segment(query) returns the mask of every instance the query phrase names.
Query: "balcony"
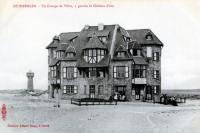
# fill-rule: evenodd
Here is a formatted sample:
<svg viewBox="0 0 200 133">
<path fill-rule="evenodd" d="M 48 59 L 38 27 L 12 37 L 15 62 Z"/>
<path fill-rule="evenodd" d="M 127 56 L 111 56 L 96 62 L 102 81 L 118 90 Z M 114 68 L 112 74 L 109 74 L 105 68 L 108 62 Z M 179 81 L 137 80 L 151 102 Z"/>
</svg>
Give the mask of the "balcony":
<svg viewBox="0 0 200 133">
<path fill-rule="evenodd" d="M 133 78 L 132 81 L 133 84 L 146 84 L 146 78 Z"/>
</svg>

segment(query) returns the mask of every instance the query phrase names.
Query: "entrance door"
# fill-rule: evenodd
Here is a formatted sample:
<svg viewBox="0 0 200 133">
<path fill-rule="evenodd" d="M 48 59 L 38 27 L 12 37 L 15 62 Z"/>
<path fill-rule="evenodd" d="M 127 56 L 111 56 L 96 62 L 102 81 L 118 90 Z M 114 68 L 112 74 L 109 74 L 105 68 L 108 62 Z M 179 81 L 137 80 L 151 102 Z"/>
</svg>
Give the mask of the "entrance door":
<svg viewBox="0 0 200 133">
<path fill-rule="evenodd" d="M 125 86 L 116 86 L 115 92 L 118 92 L 120 96 L 121 95 L 125 95 Z"/>
<path fill-rule="evenodd" d="M 152 88 L 151 86 L 147 86 L 146 93 L 146 99 L 148 100 L 152 100 L 152 91 L 153 93 Z"/>
<path fill-rule="evenodd" d="M 141 88 L 137 87 L 135 89 L 135 98 L 136 100 L 140 100 L 140 89 Z"/>
<path fill-rule="evenodd" d="M 91 98 L 95 98 L 95 85 L 90 85 L 89 94 L 90 99 Z"/>
<path fill-rule="evenodd" d="M 125 92 L 126 90 L 126 86 L 115 86 L 115 92 L 117 92 L 118 98 L 118 100 L 123 101 L 127 98 L 125 98 L 126 96 Z"/>
</svg>

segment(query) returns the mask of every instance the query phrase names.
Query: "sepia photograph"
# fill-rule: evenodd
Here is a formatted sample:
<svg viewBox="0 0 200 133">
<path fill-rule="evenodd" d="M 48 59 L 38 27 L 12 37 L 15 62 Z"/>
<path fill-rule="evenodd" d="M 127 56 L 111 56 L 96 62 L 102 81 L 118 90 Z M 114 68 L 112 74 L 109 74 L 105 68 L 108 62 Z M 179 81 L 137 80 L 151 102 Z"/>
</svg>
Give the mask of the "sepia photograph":
<svg viewBox="0 0 200 133">
<path fill-rule="evenodd" d="M 0 58 L 1 62 L 0 69 L 0 132 L 5 133 L 200 133 L 200 63 L 200 0 L 194 0 L 189 1 L 183 0 L 126 0 L 122 1 L 118 0 L 0 0 Z"/>
</svg>

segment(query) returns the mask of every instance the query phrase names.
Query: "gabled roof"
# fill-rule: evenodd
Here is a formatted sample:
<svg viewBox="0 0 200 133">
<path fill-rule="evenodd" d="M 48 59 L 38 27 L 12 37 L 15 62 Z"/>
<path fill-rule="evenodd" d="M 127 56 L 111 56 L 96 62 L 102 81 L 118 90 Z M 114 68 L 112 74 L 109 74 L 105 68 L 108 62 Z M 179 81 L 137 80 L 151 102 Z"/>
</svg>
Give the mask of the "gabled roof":
<svg viewBox="0 0 200 133">
<path fill-rule="evenodd" d="M 128 37 L 130 37 L 129 33 L 124 29 L 125 28 L 120 27 L 120 32 L 123 36 Z"/>
<path fill-rule="evenodd" d="M 50 65 L 48 66 L 54 66 L 60 61 L 58 60 L 53 58 L 51 61 Z"/>
<path fill-rule="evenodd" d="M 58 36 L 54 36 L 53 40 L 46 48 L 46 49 L 53 48 L 57 48 L 58 45 L 60 41 L 60 38 Z"/>
<path fill-rule="evenodd" d="M 60 43 L 62 44 L 58 44 L 56 51 L 65 51 L 67 46 L 70 44 L 64 43 Z"/>
<path fill-rule="evenodd" d="M 109 60 L 116 52 L 117 51 L 121 50 L 122 51 L 127 51 L 127 57 L 121 58 L 115 58 L 114 56 L 113 60 L 129 60 L 131 57 L 132 61 L 133 59 L 129 54 L 126 46 L 137 47 L 148 45 L 152 45 L 163 46 L 162 42 L 160 41 L 152 31 L 148 29 L 130 30 L 126 30 L 118 25 L 104 25 L 104 29 L 102 30 L 98 30 L 98 26 L 88 26 L 88 28 L 85 28 L 79 32 L 75 32 L 61 33 L 58 38 L 58 36 L 54 38 L 54 40 L 47 46 L 47 50 L 49 48 L 53 48 L 64 49 L 58 47 L 61 43 L 67 43 L 74 47 L 68 49 L 68 47 L 66 44 L 66 51 L 75 51 L 76 55 L 72 58 L 67 58 L 65 59 L 65 57 L 59 60 L 81 60 L 77 62 L 79 62 L 86 63 L 85 66 L 108 66 L 107 62 L 109 62 L 107 58 L 103 59 L 101 63 L 99 64 L 90 64 L 81 61 L 84 61 L 83 56 L 83 49 L 92 48 L 98 48 L 107 49 L 108 51 L 106 56 L 109 56 Z M 107 36 L 107 43 L 105 44 L 100 41 L 98 37 L 100 36 Z M 128 37 L 130 37 L 135 42 L 130 42 L 128 43 L 124 40 L 123 36 Z M 143 62 L 144 64 L 146 60 L 136 58 L 135 61 L 139 63 Z M 152 34 L 152 40 L 150 40 L 146 39 L 146 35 L 149 35 L 147 34 Z M 71 40 L 73 39 L 76 38 L 73 42 L 72 44 L 71 44 Z M 90 40 L 87 38 L 91 37 L 91 39 Z M 121 44 L 123 47 L 120 48 Z"/>
<path fill-rule="evenodd" d="M 122 51 L 127 52 L 127 48 L 126 50 L 125 46 L 121 45 L 117 48 L 116 48 L 115 52 L 121 52 L 119 51 L 124 52 Z"/>
<path fill-rule="evenodd" d="M 137 30 L 127 30 L 129 34 L 133 40 L 135 39 L 139 44 L 146 45 L 151 44 L 163 46 L 163 44 L 157 37 L 150 29 L 141 29 Z M 147 41 L 146 36 L 147 32 L 148 34 L 151 33 L 153 38 L 152 40 L 148 40 Z"/>
<path fill-rule="evenodd" d="M 129 42 L 128 45 L 128 49 L 141 49 L 142 48 L 140 43 L 139 45 L 137 41 L 131 41 L 133 42 Z"/>
<path fill-rule="evenodd" d="M 93 36 L 85 46 L 83 49 L 97 48 L 103 49 L 107 49 L 107 47 L 103 44 L 102 43 L 98 38 L 97 36 Z"/>
<path fill-rule="evenodd" d="M 90 31 L 92 32 L 88 33 L 88 37 L 93 37 L 94 35 L 98 37 L 103 36 L 107 37 L 109 35 L 109 31 L 107 30 L 102 30 L 100 31 Z"/>
<path fill-rule="evenodd" d="M 63 42 L 68 42 L 73 39 L 79 36 L 79 32 L 69 32 L 65 33 L 62 33 L 58 36 L 60 36 L 60 41 Z"/>
<path fill-rule="evenodd" d="M 76 53 L 76 52 L 75 48 L 71 45 L 69 45 L 66 50 L 65 52 L 67 53 L 68 52 Z"/>
</svg>

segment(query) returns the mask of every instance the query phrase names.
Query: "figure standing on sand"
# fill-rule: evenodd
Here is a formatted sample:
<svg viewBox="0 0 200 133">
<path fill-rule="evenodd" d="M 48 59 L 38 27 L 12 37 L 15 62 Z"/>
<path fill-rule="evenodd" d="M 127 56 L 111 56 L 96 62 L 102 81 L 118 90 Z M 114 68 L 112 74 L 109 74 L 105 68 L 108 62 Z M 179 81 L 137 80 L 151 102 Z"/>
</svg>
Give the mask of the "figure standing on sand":
<svg viewBox="0 0 200 133">
<path fill-rule="evenodd" d="M 117 93 L 115 93 L 114 98 L 115 103 L 117 106 L 118 97 Z"/>
<path fill-rule="evenodd" d="M 60 105 L 61 93 L 61 89 L 56 89 L 55 88 L 54 93 L 56 97 L 56 105 L 55 103 L 54 107 L 58 107 L 59 109 Z"/>
</svg>

